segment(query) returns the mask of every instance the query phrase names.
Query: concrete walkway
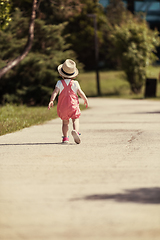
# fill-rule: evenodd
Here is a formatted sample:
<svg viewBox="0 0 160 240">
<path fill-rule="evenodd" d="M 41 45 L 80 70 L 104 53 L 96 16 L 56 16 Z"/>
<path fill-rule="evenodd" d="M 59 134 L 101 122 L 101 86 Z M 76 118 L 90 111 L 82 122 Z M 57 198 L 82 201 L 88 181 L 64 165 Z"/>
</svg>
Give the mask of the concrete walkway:
<svg viewBox="0 0 160 240">
<path fill-rule="evenodd" d="M 51 120 L 43 125 L 30 127 L 14 133 L 5 135 L 0 137 L 0 240 L 118 240 L 160 240 L 160 105 L 160 101 L 138 100 L 96 99 L 89 99 L 90 109 L 83 111 L 80 121 L 80 130 L 82 134 L 82 143 L 76 146 L 70 134 L 70 145 L 61 144 L 61 124 L 60 119 Z"/>
</svg>

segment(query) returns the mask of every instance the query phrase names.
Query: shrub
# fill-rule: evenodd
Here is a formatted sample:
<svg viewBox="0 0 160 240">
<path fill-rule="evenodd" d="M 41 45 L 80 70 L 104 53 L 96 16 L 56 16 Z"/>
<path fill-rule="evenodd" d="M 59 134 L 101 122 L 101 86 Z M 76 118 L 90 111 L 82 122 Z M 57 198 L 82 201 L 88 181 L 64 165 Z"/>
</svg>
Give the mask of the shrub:
<svg viewBox="0 0 160 240">
<path fill-rule="evenodd" d="M 111 30 L 110 39 L 112 41 L 113 47 L 111 51 L 113 56 L 119 58 L 122 68 L 125 72 L 127 77 L 127 81 L 129 82 L 132 93 L 138 93 L 140 92 L 146 78 L 146 67 L 154 61 L 156 60 L 156 47 L 160 45 L 160 40 L 158 34 L 160 33 L 156 30 L 151 30 L 147 24 L 146 20 L 141 16 L 135 16 L 128 12 L 126 12 L 123 21 L 118 25 L 111 26 Z"/>
</svg>

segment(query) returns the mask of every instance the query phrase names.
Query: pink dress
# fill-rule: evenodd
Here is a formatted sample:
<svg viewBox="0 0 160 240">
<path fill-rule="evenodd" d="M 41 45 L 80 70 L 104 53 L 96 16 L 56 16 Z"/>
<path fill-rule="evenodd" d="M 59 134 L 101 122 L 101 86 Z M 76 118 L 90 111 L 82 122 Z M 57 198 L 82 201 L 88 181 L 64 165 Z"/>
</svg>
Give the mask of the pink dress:
<svg viewBox="0 0 160 240">
<path fill-rule="evenodd" d="M 63 120 L 75 119 L 79 118 L 81 114 L 79 106 L 79 102 L 77 94 L 71 89 L 73 81 L 71 80 L 67 86 L 66 82 L 63 80 L 61 80 L 62 83 L 64 88 L 60 94 L 58 98 L 57 112 L 59 117 Z"/>
</svg>

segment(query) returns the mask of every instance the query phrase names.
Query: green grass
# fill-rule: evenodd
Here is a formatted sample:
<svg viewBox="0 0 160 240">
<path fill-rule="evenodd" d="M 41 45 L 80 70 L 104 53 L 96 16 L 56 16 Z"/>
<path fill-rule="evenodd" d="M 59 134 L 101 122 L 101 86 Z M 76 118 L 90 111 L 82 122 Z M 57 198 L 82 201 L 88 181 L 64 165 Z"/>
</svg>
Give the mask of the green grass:
<svg viewBox="0 0 160 240">
<path fill-rule="evenodd" d="M 56 106 L 50 110 L 47 109 L 47 105 L 46 107 L 28 107 L 24 105 L 17 106 L 15 105 L 8 104 L 5 106 L 0 107 L 0 136 L 2 135 L 20 130 L 26 127 L 29 127 L 33 125 L 41 124 L 45 122 L 58 117 L 57 114 Z M 80 106 L 81 110 L 85 109 L 85 106 Z"/>
<path fill-rule="evenodd" d="M 0 135 L 5 135 L 3 134 L 9 133 L 31 126 L 31 125 L 40 124 L 53 118 L 57 117 L 56 108 L 55 108 L 51 111 L 48 110 L 47 107 L 32 107 L 11 105 L 9 103 L 8 105 L 1 107 L 0 108 Z"/>
<path fill-rule="evenodd" d="M 101 71 L 99 72 L 100 80 L 100 85 L 102 96 L 106 97 L 127 98 L 144 98 L 144 94 L 145 88 L 143 85 L 142 92 L 138 95 L 131 93 L 130 89 L 129 84 L 126 80 L 125 72 L 121 71 Z M 87 73 L 82 73 L 78 76 L 78 80 L 80 83 L 82 89 L 88 97 L 92 97 L 97 96 L 96 80 L 96 76 L 95 72 L 85 72 Z M 160 66 L 155 67 L 151 66 L 147 68 L 147 77 L 152 78 L 157 78 L 158 80 L 157 93 L 157 99 L 160 99 L 160 84 L 159 80 Z"/>
</svg>

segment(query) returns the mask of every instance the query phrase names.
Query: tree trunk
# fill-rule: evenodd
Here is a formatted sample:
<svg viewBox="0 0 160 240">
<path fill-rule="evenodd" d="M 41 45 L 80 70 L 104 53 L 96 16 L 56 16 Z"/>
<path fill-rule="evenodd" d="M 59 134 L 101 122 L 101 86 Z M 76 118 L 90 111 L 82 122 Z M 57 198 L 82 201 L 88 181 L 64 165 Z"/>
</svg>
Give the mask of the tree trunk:
<svg viewBox="0 0 160 240">
<path fill-rule="evenodd" d="M 28 40 L 21 55 L 19 56 L 15 59 L 9 62 L 6 66 L 1 69 L 0 70 L 0 78 L 11 69 L 14 67 L 24 59 L 30 50 L 31 49 L 34 38 L 34 25 L 36 16 L 37 0 L 33 0 L 32 12 L 31 17 L 29 28 Z"/>
</svg>

